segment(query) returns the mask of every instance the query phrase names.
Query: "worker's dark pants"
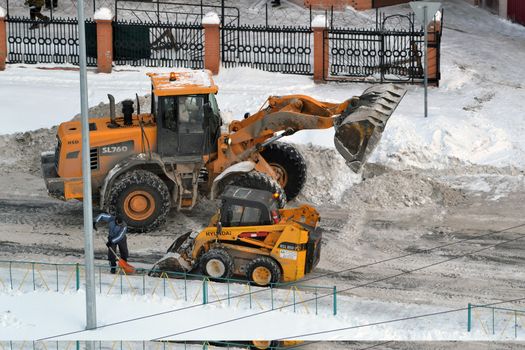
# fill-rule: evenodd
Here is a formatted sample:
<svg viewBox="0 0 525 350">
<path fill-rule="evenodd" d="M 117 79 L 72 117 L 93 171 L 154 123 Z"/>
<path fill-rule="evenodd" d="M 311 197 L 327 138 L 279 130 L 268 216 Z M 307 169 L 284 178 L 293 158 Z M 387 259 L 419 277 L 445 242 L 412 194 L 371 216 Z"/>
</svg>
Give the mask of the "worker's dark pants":
<svg viewBox="0 0 525 350">
<path fill-rule="evenodd" d="M 34 6 L 30 7 L 30 18 L 33 20 L 37 18 L 43 20 L 47 17 L 41 13 L 41 7 L 32 7 Z"/>
<path fill-rule="evenodd" d="M 124 237 L 121 241 L 116 244 L 111 244 L 110 247 L 111 249 L 108 248 L 108 258 L 111 267 L 116 267 L 116 262 L 117 258 L 116 257 L 111 250 L 119 254 L 121 258 L 125 261 L 127 261 L 129 254 L 127 243 L 127 237 Z M 118 253 L 117 250 L 117 246 L 118 248 Z"/>
<path fill-rule="evenodd" d="M 46 8 L 50 8 L 52 5 L 55 9 L 57 6 L 57 4 L 58 0 L 46 0 L 45 2 Z"/>
</svg>

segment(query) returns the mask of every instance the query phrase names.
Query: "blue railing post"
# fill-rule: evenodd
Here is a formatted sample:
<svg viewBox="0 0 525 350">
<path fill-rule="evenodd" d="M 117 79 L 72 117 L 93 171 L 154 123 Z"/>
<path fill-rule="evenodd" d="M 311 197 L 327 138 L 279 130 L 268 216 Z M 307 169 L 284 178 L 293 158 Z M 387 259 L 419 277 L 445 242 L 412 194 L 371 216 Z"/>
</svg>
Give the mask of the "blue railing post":
<svg viewBox="0 0 525 350">
<path fill-rule="evenodd" d="M 318 315 L 318 291 L 316 287 L 315 292 L 315 314 Z"/>
<path fill-rule="evenodd" d="M 36 290 L 35 279 L 35 264 L 34 262 L 30 263 L 32 264 L 32 278 L 33 288 L 34 292 Z"/>
<path fill-rule="evenodd" d="M 58 265 L 55 265 L 56 271 L 56 290 L 58 293 L 59 289 L 59 280 Z"/>
<path fill-rule="evenodd" d="M 271 309 L 274 310 L 274 295 L 273 291 L 274 285 L 272 284 L 270 285 L 271 301 Z"/>
<path fill-rule="evenodd" d="M 471 330 L 471 321 L 472 311 L 472 307 L 470 303 L 468 303 L 468 314 L 467 327 L 467 331 L 470 332 Z"/>
<path fill-rule="evenodd" d="M 293 295 L 293 310 L 295 314 L 296 311 L 296 289 L 292 287 Z"/>
<path fill-rule="evenodd" d="M 333 314 L 334 316 L 337 315 L 337 289 L 335 285 L 333 288 Z"/>
<path fill-rule="evenodd" d="M 249 296 L 249 306 L 251 310 L 252 308 L 252 299 L 251 286 L 248 282 Z"/>
<path fill-rule="evenodd" d="M 203 304 L 207 304 L 208 302 L 208 285 L 207 280 L 205 277 L 203 280 L 203 286 L 202 291 L 203 289 L 203 294 L 202 298 L 203 300 Z"/>
<path fill-rule="evenodd" d="M 78 291 L 80 288 L 80 270 L 79 265 L 80 264 L 76 263 L 76 290 Z"/>
<path fill-rule="evenodd" d="M 492 333 L 494 336 L 495 332 L 495 309 L 493 306 L 492 311 Z"/>
<path fill-rule="evenodd" d="M 515 325 L 515 338 L 517 338 L 517 326 L 518 328 L 517 321 L 517 313 L 518 312 L 514 311 Z"/>
<path fill-rule="evenodd" d="M 187 303 L 187 276 L 185 272 L 184 274 L 184 288 L 185 300 Z"/>
<path fill-rule="evenodd" d="M 145 274 L 143 274 L 142 279 L 142 293 L 143 291 L 142 295 L 145 295 Z"/>
<path fill-rule="evenodd" d="M 13 285 L 12 272 L 12 262 L 10 262 L 9 265 L 9 269 L 10 283 L 11 289 L 13 289 Z"/>
<path fill-rule="evenodd" d="M 228 279 L 227 284 L 227 292 L 228 306 L 230 306 L 230 283 Z"/>
</svg>

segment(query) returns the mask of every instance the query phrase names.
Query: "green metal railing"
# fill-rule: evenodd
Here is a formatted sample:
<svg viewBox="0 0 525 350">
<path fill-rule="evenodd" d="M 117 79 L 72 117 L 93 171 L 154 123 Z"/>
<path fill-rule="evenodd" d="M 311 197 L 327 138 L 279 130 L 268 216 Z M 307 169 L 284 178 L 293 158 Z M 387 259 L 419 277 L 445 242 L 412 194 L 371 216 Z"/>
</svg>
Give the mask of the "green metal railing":
<svg viewBox="0 0 525 350">
<path fill-rule="evenodd" d="M 118 269 L 116 274 L 109 274 L 109 266 L 95 265 L 95 276 L 97 292 L 101 295 L 120 295 L 124 294 L 143 295 L 154 295 L 182 300 L 192 304 L 206 304 L 213 303 L 224 304 L 231 307 L 237 307 L 241 306 L 263 310 L 287 309 L 299 313 L 316 314 L 325 313 L 328 309 L 332 315 L 337 315 L 337 287 L 306 285 L 299 282 L 289 283 L 276 283 L 266 288 L 255 286 L 246 280 L 229 278 L 225 279 L 211 279 L 205 276 L 186 273 L 137 269 L 137 273 L 129 275 Z M 24 292 L 41 290 L 65 293 L 78 291 L 84 284 L 85 267 L 81 264 L 75 263 L 56 263 L 25 261 L 6 261 L 0 260 L 0 288 Z M 159 277 L 149 277 L 149 273 L 156 273 Z"/>
<path fill-rule="evenodd" d="M 475 325 L 479 325 L 483 333 L 488 336 L 504 337 L 508 337 L 510 332 L 513 332 L 514 338 L 518 338 L 519 330 L 525 328 L 524 317 L 525 319 L 525 310 L 516 309 L 483 305 L 477 305 L 469 303 L 467 309 L 467 332 L 473 332 Z"/>
<path fill-rule="evenodd" d="M 250 341 L 237 342 L 237 341 L 200 341 L 173 342 L 159 341 L 155 342 L 151 341 L 95 341 L 95 350 L 201 350 L 224 349 L 252 349 Z M 0 350 L 83 350 L 87 348 L 84 341 L 0 341 Z M 282 342 L 273 341 L 268 349 L 277 350 L 291 349 L 298 345 L 305 344 L 286 344 Z"/>
</svg>

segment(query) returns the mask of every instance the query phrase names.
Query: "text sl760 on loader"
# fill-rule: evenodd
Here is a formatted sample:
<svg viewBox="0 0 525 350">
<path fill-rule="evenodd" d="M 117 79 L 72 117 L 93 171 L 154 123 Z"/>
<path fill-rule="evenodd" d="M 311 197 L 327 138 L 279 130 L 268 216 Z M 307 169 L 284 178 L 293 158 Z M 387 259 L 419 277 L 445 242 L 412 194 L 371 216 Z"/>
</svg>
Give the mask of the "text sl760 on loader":
<svg viewBox="0 0 525 350">
<path fill-rule="evenodd" d="M 292 145 L 276 142 L 280 138 L 305 129 L 318 129 L 335 128 L 335 146 L 354 172 L 359 170 L 379 141 L 388 120 L 406 92 L 403 88 L 392 85 L 375 86 L 368 89 L 360 96 L 351 98 L 339 104 L 319 101 L 306 95 L 270 96 L 260 110 L 252 115 L 246 114 L 244 119 L 231 122 L 227 129 L 223 127 L 215 95 L 219 91 L 208 70 L 180 70 L 162 74 L 149 73 L 152 87 L 151 112 L 134 114 L 133 101 L 123 101 L 123 117 L 116 118 L 114 99 L 110 96 L 110 117 L 89 119 L 90 141 L 90 157 L 93 198 L 100 209 L 123 217 L 132 231 L 148 231 L 162 224 L 171 208 L 191 210 L 196 203 L 199 191 L 214 198 L 229 184 L 282 193 L 280 207 L 300 193 L 306 179 L 306 166 L 303 158 Z M 75 199 L 81 200 L 83 196 L 83 185 L 81 169 L 81 125 L 77 120 L 59 124 L 55 151 L 42 154 L 42 165 L 45 182 L 50 195 L 64 200 Z"/>
</svg>

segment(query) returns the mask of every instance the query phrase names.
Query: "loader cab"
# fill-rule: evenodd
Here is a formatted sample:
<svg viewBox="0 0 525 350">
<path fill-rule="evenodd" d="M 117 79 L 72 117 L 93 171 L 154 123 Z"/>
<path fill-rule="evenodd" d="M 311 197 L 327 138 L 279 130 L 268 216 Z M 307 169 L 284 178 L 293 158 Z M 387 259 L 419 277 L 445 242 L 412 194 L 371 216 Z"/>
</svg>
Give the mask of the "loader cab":
<svg viewBox="0 0 525 350">
<path fill-rule="evenodd" d="M 277 222 L 280 219 L 279 216 L 278 204 L 272 193 L 265 191 L 235 186 L 227 186 L 221 196 L 222 202 L 220 213 L 220 221 L 223 227 L 251 226 L 270 225 Z"/>
<path fill-rule="evenodd" d="M 149 74 L 152 81 L 152 102 L 151 109 L 157 123 L 157 152 L 163 157 L 181 157 L 200 158 L 204 155 L 216 151 L 217 139 L 220 135 L 220 128 L 221 122 L 218 108 L 215 98 L 215 94 L 218 89 L 214 84 L 209 71 L 183 71 L 166 74 Z"/>
</svg>

